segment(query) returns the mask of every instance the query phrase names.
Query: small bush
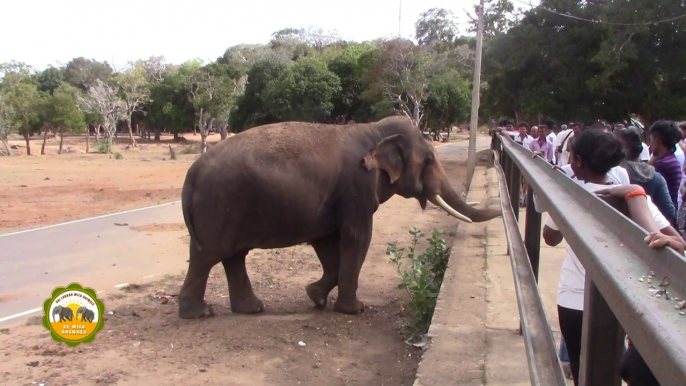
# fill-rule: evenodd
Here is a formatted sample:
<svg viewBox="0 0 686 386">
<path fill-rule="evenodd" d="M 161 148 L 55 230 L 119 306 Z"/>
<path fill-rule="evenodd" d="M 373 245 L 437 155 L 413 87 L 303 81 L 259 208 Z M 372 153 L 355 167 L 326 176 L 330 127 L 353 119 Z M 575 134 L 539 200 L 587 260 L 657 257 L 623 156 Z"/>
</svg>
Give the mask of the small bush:
<svg viewBox="0 0 686 386">
<path fill-rule="evenodd" d="M 123 158 L 122 154 L 118 152 L 115 152 L 113 153 L 114 159 L 119 160 L 123 159 Z"/>
<path fill-rule="evenodd" d="M 411 322 L 408 327 L 412 336 L 428 332 L 445 271 L 447 267 L 450 250 L 443 238 L 440 230 L 434 229 L 431 236 L 428 240 L 429 244 L 424 253 L 418 254 L 417 245 L 425 233 L 413 226 L 408 232 L 412 243 L 407 247 L 399 248 L 397 241 L 388 244 L 386 254 L 391 256 L 391 263 L 396 266 L 401 282 L 397 288 L 406 290 L 410 297 L 410 306 L 409 304 Z M 403 260 L 409 260 L 406 265 Z"/>
<path fill-rule="evenodd" d="M 112 149 L 112 141 L 108 140 L 103 140 L 95 143 L 95 146 L 98 152 L 105 154 L 107 154 L 111 153 Z"/>
</svg>

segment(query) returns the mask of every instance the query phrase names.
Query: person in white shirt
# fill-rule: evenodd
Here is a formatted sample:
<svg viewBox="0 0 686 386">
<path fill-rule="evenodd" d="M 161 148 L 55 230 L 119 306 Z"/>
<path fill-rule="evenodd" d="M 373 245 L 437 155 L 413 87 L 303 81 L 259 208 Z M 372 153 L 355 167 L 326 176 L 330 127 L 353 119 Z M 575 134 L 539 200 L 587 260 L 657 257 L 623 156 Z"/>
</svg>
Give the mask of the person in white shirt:
<svg viewBox="0 0 686 386">
<path fill-rule="evenodd" d="M 519 135 L 516 136 L 512 139 L 517 143 L 524 146 L 525 148 L 529 148 L 529 143 L 534 140 L 533 137 L 532 137 L 528 134 L 529 128 L 528 124 L 524 122 L 520 122 L 518 126 Z"/>
<path fill-rule="evenodd" d="M 555 149 L 556 149 L 557 162 L 556 164 L 561 167 L 567 165 L 569 162 L 569 148 L 573 137 L 575 133 L 581 131 L 581 125 L 577 123 L 570 124 L 571 127 L 560 132 L 556 137 Z M 568 126 L 563 125 L 563 129 Z"/>
<path fill-rule="evenodd" d="M 573 143 L 569 165 L 577 183 L 589 192 L 603 191 L 617 184 L 609 174 L 611 169 L 618 166 L 624 155 L 622 143 L 612 134 L 596 129 L 588 129 L 576 135 Z M 584 300 L 585 278 L 585 269 L 569 246 L 567 246 L 567 254 L 562 265 L 558 289 L 557 302 L 560 327 L 569 354 L 570 364 L 575 385 L 578 385 Z M 684 244 L 686 243 L 650 200 L 646 198 L 650 213 L 657 226 L 663 234 L 675 237 Z M 552 218 L 547 217 L 543 231 L 543 237 L 547 245 L 556 246 L 562 241 L 563 236 Z"/>
<path fill-rule="evenodd" d="M 515 142 L 529 149 L 529 144 L 535 139 L 528 134 L 528 124 L 524 122 L 520 122 L 518 125 L 519 134 L 514 139 Z M 520 206 L 525 207 L 526 205 L 526 201 L 528 186 L 527 182 L 523 175 L 521 175 L 520 203 Z"/>
</svg>

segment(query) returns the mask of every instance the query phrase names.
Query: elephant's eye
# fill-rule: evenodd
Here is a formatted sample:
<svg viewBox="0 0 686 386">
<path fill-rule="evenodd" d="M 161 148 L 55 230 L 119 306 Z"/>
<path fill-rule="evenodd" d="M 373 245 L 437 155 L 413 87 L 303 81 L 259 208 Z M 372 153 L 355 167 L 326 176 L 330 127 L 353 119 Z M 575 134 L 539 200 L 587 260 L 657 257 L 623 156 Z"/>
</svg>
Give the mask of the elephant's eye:
<svg viewBox="0 0 686 386">
<path fill-rule="evenodd" d="M 433 164 L 435 161 L 434 156 L 432 155 L 430 155 L 426 157 L 424 161 L 425 166 L 429 166 Z"/>
</svg>

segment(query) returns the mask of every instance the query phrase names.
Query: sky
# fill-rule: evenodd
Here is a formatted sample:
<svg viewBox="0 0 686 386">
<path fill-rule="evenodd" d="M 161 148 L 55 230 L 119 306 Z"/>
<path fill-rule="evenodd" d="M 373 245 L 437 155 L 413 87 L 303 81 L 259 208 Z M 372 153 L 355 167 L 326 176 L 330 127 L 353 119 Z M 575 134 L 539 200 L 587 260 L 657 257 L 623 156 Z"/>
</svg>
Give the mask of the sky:
<svg viewBox="0 0 686 386">
<path fill-rule="evenodd" d="M 465 11 L 472 13 L 477 0 L 285 0 L 118 0 L 114 1 L 92 0 L 5 0 L 0 7 L 4 16 L 0 28 L 3 43 L 0 49 L 0 63 L 16 60 L 30 65 L 40 71 L 49 65 L 60 66 L 79 56 L 109 62 L 116 69 L 122 68 L 129 61 L 162 54 L 167 62 L 178 64 L 197 57 L 210 62 L 222 55 L 228 47 L 242 43 L 268 43 L 273 32 L 285 28 L 305 28 L 313 26 L 329 30 L 337 30 L 342 39 L 360 41 L 398 35 L 400 10 L 400 31 L 403 37 L 414 38 L 414 24 L 422 12 L 434 7 L 452 10 L 458 18 L 463 33 L 467 33 L 467 18 Z"/>
</svg>

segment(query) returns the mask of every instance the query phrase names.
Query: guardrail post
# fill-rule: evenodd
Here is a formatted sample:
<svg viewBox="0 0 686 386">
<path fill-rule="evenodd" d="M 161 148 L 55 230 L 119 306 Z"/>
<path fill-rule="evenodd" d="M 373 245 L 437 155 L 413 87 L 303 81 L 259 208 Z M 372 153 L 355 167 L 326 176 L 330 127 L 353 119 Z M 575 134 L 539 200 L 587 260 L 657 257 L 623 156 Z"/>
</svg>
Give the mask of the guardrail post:
<svg viewBox="0 0 686 386">
<path fill-rule="evenodd" d="M 580 359 L 579 385 L 584 386 L 604 385 L 611 386 L 620 386 L 622 381 L 618 371 L 618 366 L 624 353 L 624 341 L 625 333 L 609 306 L 596 286 L 587 274 L 586 278 L 585 299 L 583 318 L 582 339 L 582 347 Z"/>
<path fill-rule="evenodd" d="M 541 213 L 537 212 L 535 208 L 533 195 L 534 195 L 533 187 L 529 186 L 526 200 L 527 204 L 526 208 L 525 231 L 525 244 L 536 282 L 538 283 L 539 266 L 540 256 L 540 245 L 541 235 L 542 217 Z"/>
<path fill-rule="evenodd" d="M 510 161 L 511 166 L 510 175 L 509 192 L 510 196 L 510 200 L 515 217 L 519 223 L 519 216 L 521 183 L 521 172 L 516 164 L 511 160 Z"/>
</svg>

